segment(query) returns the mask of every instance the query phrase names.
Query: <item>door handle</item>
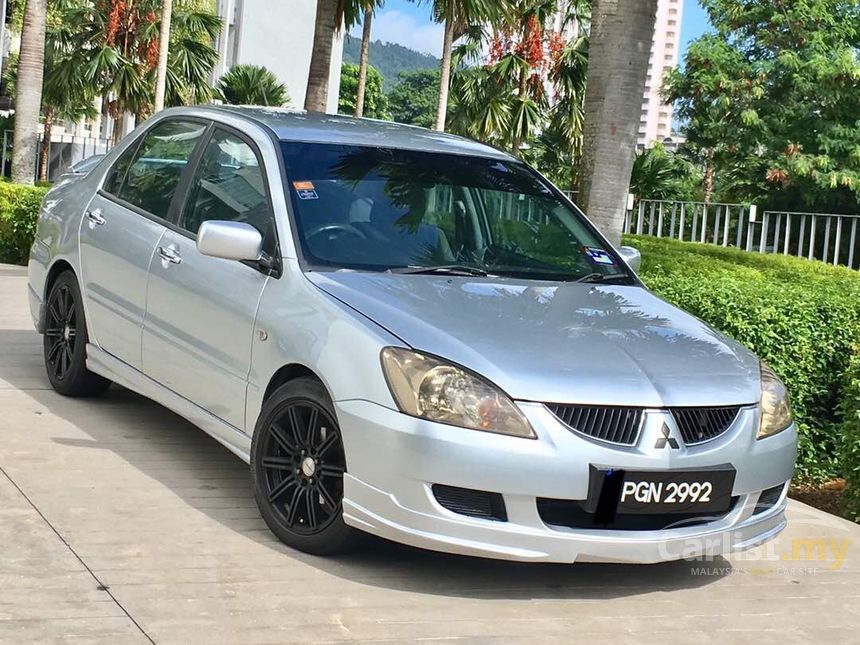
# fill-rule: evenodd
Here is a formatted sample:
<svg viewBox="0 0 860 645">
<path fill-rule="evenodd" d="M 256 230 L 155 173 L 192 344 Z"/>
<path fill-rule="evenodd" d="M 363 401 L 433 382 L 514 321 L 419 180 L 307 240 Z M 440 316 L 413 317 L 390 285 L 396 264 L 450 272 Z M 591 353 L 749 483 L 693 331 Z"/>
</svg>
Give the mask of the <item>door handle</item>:
<svg viewBox="0 0 860 645">
<path fill-rule="evenodd" d="M 162 259 L 163 261 L 174 264 L 178 264 L 181 263 L 182 259 L 179 253 L 175 250 L 169 247 L 159 246 L 157 250 L 158 254 Z"/>
<path fill-rule="evenodd" d="M 102 215 L 102 210 L 97 208 L 86 212 L 86 216 L 91 225 L 104 225 L 106 222 L 105 218 Z"/>
</svg>

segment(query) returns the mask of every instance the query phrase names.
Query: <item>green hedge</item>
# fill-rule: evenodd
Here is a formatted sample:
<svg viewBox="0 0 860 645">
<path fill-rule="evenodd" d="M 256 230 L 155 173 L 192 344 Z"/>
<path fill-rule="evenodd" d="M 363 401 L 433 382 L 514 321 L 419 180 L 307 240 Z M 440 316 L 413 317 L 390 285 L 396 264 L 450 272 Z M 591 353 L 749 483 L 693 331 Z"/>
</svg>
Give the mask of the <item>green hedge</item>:
<svg viewBox="0 0 860 645">
<path fill-rule="evenodd" d="M 846 384 L 842 403 L 843 427 L 841 446 L 841 459 L 842 471 L 849 485 L 846 491 L 846 505 L 850 519 L 860 523 L 860 345 L 856 345 L 855 350 L 846 375 Z"/>
<path fill-rule="evenodd" d="M 35 233 L 37 220 L 41 202 L 48 189 L 44 187 L 37 187 L 14 184 L 6 182 L 0 182 L 0 263 L 26 264 Z"/>
<path fill-rule="evenodd" d="M 656 293 L 699 317 L 753 350 L 783 378 L 789 389 L 800 430 L 799 474 L 805 479 L 820 480 L 839 475 L 845 468 L 839 461 L 843 415 L 839 411 L 858 404 L 849 400 L 852 384 L 848 368 L 853 349 L 860 341 L 860 272 L 790 257 L 751 253 L 707 245 L 631 235 L 626 241 L 640 249 L 643 255 L 642 278 Z M 853 443 L 854 456 L 860 454 L 860 432 Z"/>
</svg>

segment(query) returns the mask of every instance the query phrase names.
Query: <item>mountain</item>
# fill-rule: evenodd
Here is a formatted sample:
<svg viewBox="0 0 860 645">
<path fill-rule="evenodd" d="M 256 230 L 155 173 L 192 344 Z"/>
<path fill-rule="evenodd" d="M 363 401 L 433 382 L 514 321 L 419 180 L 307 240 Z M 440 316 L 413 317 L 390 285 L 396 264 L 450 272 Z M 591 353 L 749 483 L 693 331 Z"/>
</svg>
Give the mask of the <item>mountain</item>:
<svg viewBox="0 0 860 645">
<path fill-rule="evenodd" d="M 422 53 L 394 43 L 378 41 L 372 41 L 369 48 L 369 64 L 378 70 L 384 79 L 384 90 L 388 92 L 397 84 L 400 72 L 439 67 L 441 61 L 432 55 Z M 361 39 L 347 34 L 344 39 L 343 54 L 343 62 L 358 64 L 360 53 Z"/>
</svg>

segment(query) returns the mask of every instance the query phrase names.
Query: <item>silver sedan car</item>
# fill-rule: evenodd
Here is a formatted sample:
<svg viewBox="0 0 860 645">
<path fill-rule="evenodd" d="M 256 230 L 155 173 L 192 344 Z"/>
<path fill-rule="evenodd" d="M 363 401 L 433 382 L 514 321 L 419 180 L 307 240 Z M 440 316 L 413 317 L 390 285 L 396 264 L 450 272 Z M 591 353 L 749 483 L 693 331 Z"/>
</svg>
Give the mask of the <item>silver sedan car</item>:
<svg viewBox="0 0 860 645">
<path fill-rule="evenodd" d="M 270 529 L 285 543 L 310 553 L 332 554 L 351 546 L 359 531 L 434 550 L 522 561 L 660 561 L 747 549 L 776 535 L 785 525 L 785 495 L 795 464 L 797 436 L 785 388 L 773 372 L 737 343 L 650 293 L 637 278 L 638 255 L 632 248 L 615 249 L 553 185 L 514 157 L 475 142 L 403 125 L 270 109 L 200 107 L 165 110 L 139 127 L 85 176 L 56 186 L 45 198 L 29 263 L 29 298 L 34 324 L 44 336 L 44 360 L 52 387 L 65 396 L 96 396 L 114 382 L 151 398 L 199 426 L 250 465 L 257 504 Z"/>
</svg>

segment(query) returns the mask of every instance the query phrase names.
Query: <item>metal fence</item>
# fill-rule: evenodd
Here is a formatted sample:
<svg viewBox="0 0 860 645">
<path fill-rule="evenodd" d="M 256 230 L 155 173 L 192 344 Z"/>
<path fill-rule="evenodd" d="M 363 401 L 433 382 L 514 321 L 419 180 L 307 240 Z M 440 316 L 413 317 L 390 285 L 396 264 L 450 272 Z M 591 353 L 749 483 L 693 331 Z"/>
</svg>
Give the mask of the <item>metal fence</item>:
<svg viewBox="0 0 860 645">
<path fill-rule="evenodd" d="M 74 164 L 95 154 L 104 154 L 112 148 L 113 142 L 108 139 L 61 134 L 52 136 L 51 140 L 48 145 L 48 170 L 47 175 L 48 181 L 54 181 Z M 13 130 L 4 130 L 2 134 L 2 144 L 0 144 L 0 173 L 5 177 L 9 177 L 11 173 L 11 166 L 13 135 Z M 37 147 L 36 162 L 34 168 L 34 179 L 38 181 L 38 170 L 41 157 L 42 133 L 37 135 Z"/>
<path fill-rule="evenodd" d="M 733 247 L 752 252 L 792 255 L 860 269 L 860 215 L 848 215 L 778 211 L 765 211 L 759 215 L 756 205 L 747 204 L 683 202 L 655 200 L 640 200 L 626 214 L 624 232 Z"/>
<path fill-rule="evenodd" d="M 765 211 L 761 217 L 758 250 L 762 252 L 779 253 L 820 260 L 826 263 L 860 269 L 860 238 L 858 234 L 860 215 L 854 215 L 777 211 Z"/>
</svg>

